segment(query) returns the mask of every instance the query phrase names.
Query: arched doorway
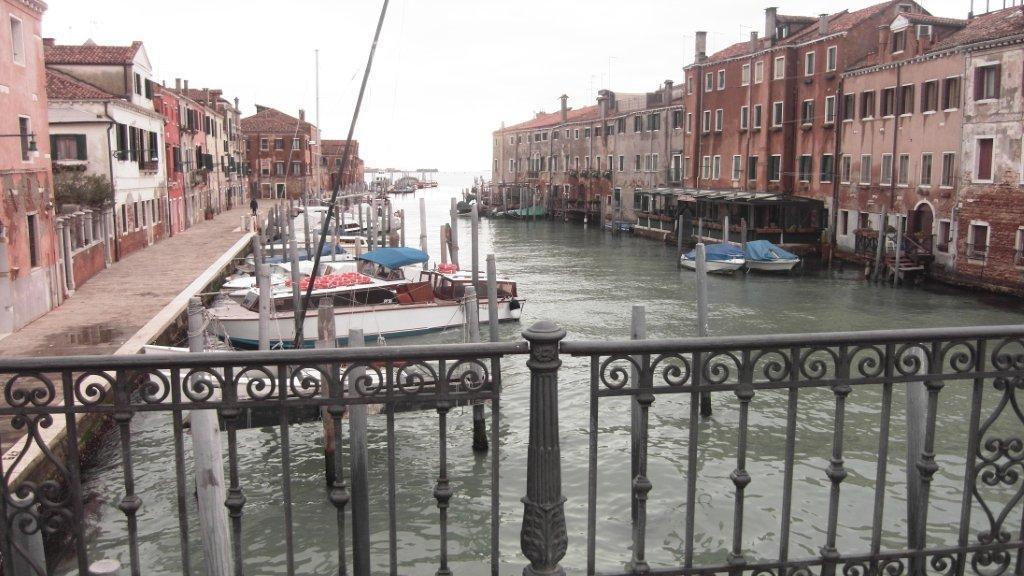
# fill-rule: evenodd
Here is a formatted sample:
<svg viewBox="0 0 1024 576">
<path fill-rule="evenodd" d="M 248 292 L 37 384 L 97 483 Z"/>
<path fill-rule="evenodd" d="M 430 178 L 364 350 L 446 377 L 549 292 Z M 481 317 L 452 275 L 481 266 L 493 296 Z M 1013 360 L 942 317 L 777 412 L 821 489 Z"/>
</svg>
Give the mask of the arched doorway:
<svg viewBox="0 0 1024 576">
<path fill-rule="evenodd" d="M 932 247 L 934 214 L 931 205 L 926 202 L 921 202 L 914 211 L 910 220 L 909 232 L 916 238 L 919 244 L 930 251 Z"/>
</svg>

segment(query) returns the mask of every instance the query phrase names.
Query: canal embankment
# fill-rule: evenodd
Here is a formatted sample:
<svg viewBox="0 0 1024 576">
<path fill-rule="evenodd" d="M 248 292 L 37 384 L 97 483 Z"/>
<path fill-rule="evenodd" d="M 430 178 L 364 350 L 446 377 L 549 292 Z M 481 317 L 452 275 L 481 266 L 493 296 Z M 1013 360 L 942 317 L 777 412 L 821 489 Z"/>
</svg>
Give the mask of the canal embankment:
<svg viewBox="0 0 1024 576">
<path fill-rule="evenodd" d="M 243 210 L 233 210 L 126 258 L 95 277 L 57 308 L 0 342 L 0 356 L 16 357 L 138 354 L 146 344 L 175 342 L 176 335 L 182 336 L 189 297 L 216 289 L 233 267 L 233 261 L 248 254 L 252 234 L 242 231 L 240 224 Z M 3 465 L 8 481 L 15 484 L 24 480 L 45 478 L 50 473 L 47 456 L 39 444 L 43 443 L 58 461 L 64 461 L 67 447 L 63 441 L 67 434 L 67 421 L 57 417 L 49 427 L 38 427 L 38 441 L 25 441 L 26 430 L 5 419 L 0 430 L 0 439 L 4 448 Z M 105 418 L 81 414 L 77 420 L 81 454 L 86 459 Z M 61 399 L 64 393 L 61 374 L 39 374 L 47 389 Z M 92 384 L 105 387 L 109 384 L 102 375 L 71 375 L 84 380 L 75 387 L 84 391 Z"/>
</svg>

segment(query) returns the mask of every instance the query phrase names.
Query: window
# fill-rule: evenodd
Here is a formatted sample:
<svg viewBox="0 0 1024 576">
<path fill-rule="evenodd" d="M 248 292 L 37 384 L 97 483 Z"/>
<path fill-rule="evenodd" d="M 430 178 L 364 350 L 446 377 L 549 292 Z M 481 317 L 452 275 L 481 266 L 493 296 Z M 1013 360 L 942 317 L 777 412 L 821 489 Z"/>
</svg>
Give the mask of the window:
<svg viewBox="0 0 1024 576">
<path fill-rule="evenodd" d="M 934 80 L 923 83 L 922 87 L 921 108 L 922 112 L 935 112 L 938 108 L 938 82 Z"/>
<path fill-rule="evenodd" d="M 723 109 L 717 109 L 715 112 L 715 132 L 722 132 L 724 123 L 724 114 Z"/>
<path fill-rule="evenodd" d="M 922 153 L 921 169 L 921 173 L 919 182 L 920 186 L 930 187 L 932 183 L 932 153 Z"/>
<path fill-rule="evenodd" d="M 865 185 L 871 185 L 872 158 L 870 155 L 862 155 L 860 165 L 860 184 Z"/>
<path fill-rule="evenodd" d="M 732 180 L 740 180 L 742 176 L 743 166 L 741 160 L 741 156 L 737 155 L 732 156 L 731 177 Z"/>
<path fill-rule="evenodd" d="M 760 61 L 754 63 L 754 83 L 757 84 L 763 82 L 763 77 L 764 63 Z"/>
<path fill-rule="evenodd" d="M 140 74 L 136 73 L 134 75 L 134 90 L 136 95 L 142 95 L 142 80 Z"/>
<path fill-rule="evenodd" d="M 846 210 L 840 210 L 838 220 L 839 234 L 844 236 L 849 234 L 849 221 L 850 211 Z"/>
<path fill-rule="evenodd" d="M 11 14 L 10 19 L 10 24 L 12 44 L 12 57 L 15 64 L 24 66 L 26 64 L 23 25 L 21 20 Z"/>
<path fill-rule="evenodd" d="M 715 155 L 712 161 L 712 179 L 716 180 L 720 179 L 721 173 L 721 156 Z"/>
<path fill-rule="evenodd" d="M 688 133 L 692 133 L 692 125 L 693 117 L 692 113 L 687 112 L 689 113 L 686 113 L 686 132 Z"/>
<path fill-rule="evenodd" d="M 783 122 L 783 102 L 774 102 L 772 110 L 772 126 L 777 127 L 782 126 Z"/>
<path fill-rule="evenodd" d="M 643 132 L 643 119 L 641 115 L 635 115 L 634 118 L 634 132 Z"/>
<path fill-rule="evenodd" d="M 705 92 L 711 92 L 713 89 L 713 84 L 714 80 L 712 72 L 705 73 Z"/>
<path fill-rule="evenodd" d="M 909 183 L 909 154 L 900 154 L 898 161 L 897 172 L 897 185 L 902 186 L 907 186 Z"/>
<path fill-rule="evenodd" d="M 515 159 L 509 159 L 508 171 L 510 174 L 514 172 L 515 171 L 514 160 Z"/>
<path fill-rule="evenodd" d="M 584 157 L 584 166 L 586 170 L 590 170 L 592 166 L 591 165 L 591 157 L 588 155 Z"/>
<path fill-rule="evenodd" d="M 829 46 L 826 52 L 826 72 L 834 72 L 837 68 L 837 46 Z"/>
<path fill-rule="evenodd" d="M 814 104 L 813 100 L 804 100 L 801 107 L 801 122 L 805 125 L 809 125 L 813 123 L 814 111 Z"/>
<path fill-rule="evenodd" d="M 1014 265 L 1018 267 L 1024 266 L 1024 226 L 1019 226 L 1015 233 L 1014 250 Z"/>
<path fill-rule="evenodd" d="M 984 261 L 987 257 L 989 234 L 989 228 L 987 223 L 982 222 L 972 221 L 970 225 L 967 247 L 967 259 Z"/>
<path fill-rule="evenodd" d="M 781 155 L 773 155 L 769 157 L 768 172 L 768 180 L 772 182 L 777 182 L 780 180 L 781 166 Z"/>
<path fill-rule="evenodd" d="M 65 134 L 51 135 L 51 152 L 53 160 L 86 160 L 87 156 L 85 135 Z"/>
<path fill-rule="evenodd" d="M 758 156 L 749 156 L 747 160 L 747 180 L 756 180 L 757 174 Z"/>
<path fill-rule="evenodd" d="M 26 230 L 28 237 L 28 244 L 30 260 L 30 266 L 34 268 L 39 266 L 39 251 L 37 230 L 38 226 L 36 214 L 29 214 L 27 217 L 27 225 Z"/>
<path fill-rule="evenodd" d="M 634 171 L 638 172 L 642 171 L 642 157 L 640 154 L 636 154 L 638 155 L 635 155 L 635 164 Z"/>
<path fill-rule="evenodd" d="M 269 163 L 261 163 L 261 176 L 270 176 L 270 167 Z M 512 160 L 510 160 L 510 167 L 509 172 L 512 172 Z"/>
<path fill-rule="evenodd" d="M 275 162 L 275 175 L 280 176 L 286 176 L 285 166 L 285 162 Z"/>
<path fill-rule="evenodd" d="M 263 151 L 268 151 L 269 149 L 269 143 L 268 139 L 264 138 L 260 138 L 260 150 Z"/>
<path fill-rule="evenodd" d="M 835 103 L 836 101 L 835 96 L 827 96 L 825 99 L 825 111 L 824 120 L 825 124 L 833 124 L 835 121 Z"/>
<path fill-rule="evenodd" d="M 914 111 L 914 85 L 905 85 L 900 88 L 900 96 L 898 110 L 899 115 L 911 115 Z"/>
<path fill-rule="evenodd" d="M 809 182 L 811 177 L 812 163 L 812 157 L 809 155 L 801 155 L 799 159 L 798 172 L 798 180 L 801 182 Z"/>
<path fill-rule="evenodd" d="M 717 71 L 717 86 L 718 90 L 723 90 L 725 87 L 725 71 L 726 70 L 722 69 Z"/>
<path fill-rule="evenodd" d="M 892 154 L 887 153 L 882 155 L 882 160 L 880 180 L 880 184 L 887 185 L 892 183 Z"/>
<path fill-rule="evenodd" d="M 683 161 L 682 172 L 683 172 L 682 176 L 685 180 L 690 177 L 690 163 L 691 157 L 684 157 Z"/>
<path fill-rule="evenodd" d="M 301 140 L 298 138 L 293 138 L 292 143 L 292 150 L 300 150 L 301 148 Z"/>
<path fill-rule="evenodd" d="M 618 171 L 623 173 L 624 169 L 624 155 L 619 155 L 618 158 Z"/>
<path fill-rule="evenodd" d="M 617 119 L 616 124 L 617 132 L 623 134 L 626 132 L 626 119 L 627 118 L 624 117 Z M 566 134 L 566 138 L 568 138 L 569 134 L 567 129 Z"/>
<path fill-rule="evenodd" d="M 974 181 L 979 182 L 991 182 L 993 178 L 993 138 L 980 138 L 976 140 L 976 167 Z"/>
<path fill-rule="evenodd" d="M 649 154 L 645 154 L 644 157 L 644 171 L 651 171 L 652 167 L 651 159 L 651 155 Z"/>
<path fill-rule="evenodd" d="M 881 116 L 888 117 L 895 115 L 895 88 L 887 88 L 882 91 L 881 112 Z"/>
<path fill-rule="evenodd" d="M 861 94 L 860 117 L 862 119 L 870 119 L 874 117 L 875 111 L 875 91 L 868 91 Z"/>
<path fill-rule="evenodd" d="M 840 163 L 840 182 L 844 184 L 849 184 L 851 180 L 851 166 L 852 160 L 850 155 L 842 155 Z"/>
<path fill-rule="evenodd" d="M 711 111 L 706 109 L 703 113 L 703 117 L 701 129 L 702 133 L 706 133 L 710 132 L 711 128 Z"/>
<path fill-rule="evenodd" d="M 585 127 L 584 130 L 584 138 L 587 139 L 591 138 L 591 128 L 589 127 Z"/>
<path fill-rule="evenodd" d="M 945 110 L 951 110 L 959 107 L 960 91 L 960 81 L 959 77 L 950 77 L 943 80 L 942 93 L 942 108 Z"/>
<path fill-rule="evenodd" d="M 974 100 L 984 100 L 995 99 L 999 97 L 1000 85 L 1000 64 L 996 63 L 977 67 L 975 70 Z"/>
<path fill-rule="evenodd" d="M 955 153 L 951 152 L 943 153 L 942 169 L 940 186 L 948 188 L 954 187 L 954 181 Z"/>
<path fill-rule="evenodd" d="M 761 128 L 762 124 L 762 104 L 758 104 L 754 106 L 753 115 L 753 121 L 752 126 L 755 130 Z"/>
<path fill-rule="evenodd" d="M 710 163 L 710 156 L 702 156 L 701 173 L 701 178 L 705 180 L 710 179 L 711 170 Z"/>
<path fill-rule="evenodd" d="M 740 114 L 739 127 L 744 130 L 748 128 L 749 120 L 749 106 L 742 106 L 740 110 Z"/>
<path fill-rule="evenodd" d="M 894 32 L 891 38 L 891 52 L 894 54 L 902 52 L 905 48 L 906 37 L 905 30 L 902 31 Z"/>
<path fill-rule="evenodd" d="M 283 138 L 276 138 L 275 141 L 275 150 L 284 150 L 284 142 Z"/>
<path fill-rule="evenodd" d="M 31 161 L 31 153 L 30 148 L 32 136 L 31 131 L 30 118 L 23 116 L 19 116 L 18 120 L 19 126 L 19 136 L 21 151 L 21 157 L 23 161 Z"/>
<path fill-rule="evenodd" d="M 937 248 L 938 252 L 949 253 L 949 245 L 951 233 L 951 222 L 948 220 L 938 220 L 938 232 L 936 240 Z"/>
<path fill-rule="evenodd" d="M 669 180 L 672 182 L 680 182 L 682 174 L 682 157 L 679 155 L 672 155 L 672 163 L 670 171 L 670 176 Z"/>
<path fill-rule="evenodd" d="M 676 110 L 672 112 L 671 116 L 672 122 L 672 129 L 678 129 L 682 128 L 683 120 L 683 110 Z"/>
<path fill-rule="evenodd" d="M 580 132 L 578 128 L 577 128 L 573 130 L 574 136 L 575 141 L 580 139 Z"/>
<path fill-rule="evenodd" d="M 815 52 L 806 52 L 804 60 L 804 76 L 810 76 L 814 74 L 815 58 Z"/>
<path fill-rule="evenodd" d="M 774 59 L 773 74 L 773 79 L 783 79 L 785 76 L 785 57 L 778 57 Z"/>
<path fill-rule="evenodd" d="M 656 171 L 655 172 L 659 170 L 659 154 L 656 153 L 652 155 L 652 171 Z"/>
<path fill-rule="evenodd" d="M 750 64 L 744 64 L 741 68 L 741 86 L 749 86 L 751 78 L 751 73 Z"/>
<path fill-rule="evenodd" d="M 661 113 L 653 113 L 647 116 L 647 120 L 648 126 L 648 130 L 653 131 L 659 131 L 660 127 Z"/>
<path fill-rule="evenodd" d="M 829 154 L 823 154 L 821 158 L 820 173 L 819 181 L 823 183 L 830 183 L 833 179 L 834 166 L 833 155 Z"/>
</svg>

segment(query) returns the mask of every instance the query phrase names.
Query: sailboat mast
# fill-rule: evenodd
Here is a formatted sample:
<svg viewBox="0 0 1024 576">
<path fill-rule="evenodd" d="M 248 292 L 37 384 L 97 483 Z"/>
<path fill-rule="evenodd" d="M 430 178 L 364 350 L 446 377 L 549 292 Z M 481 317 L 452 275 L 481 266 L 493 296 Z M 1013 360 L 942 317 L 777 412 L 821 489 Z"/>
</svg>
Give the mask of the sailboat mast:
<svg viewBox="0 0 1024 576">
<path fill-rule="evenodd" d="M 321 196 L 323 192 L 321 167 L 323 160 L 323 137 L 319 114 L 320 104 L 319 81 L 319 49 L 315 49 L 315 121 L 318 132 L 318 140 L 319 158 L 315 159 L 316 164 L 315 169 L 315 173 L 317 177 L 317 185 L 318 195 Z"/>
</svg>

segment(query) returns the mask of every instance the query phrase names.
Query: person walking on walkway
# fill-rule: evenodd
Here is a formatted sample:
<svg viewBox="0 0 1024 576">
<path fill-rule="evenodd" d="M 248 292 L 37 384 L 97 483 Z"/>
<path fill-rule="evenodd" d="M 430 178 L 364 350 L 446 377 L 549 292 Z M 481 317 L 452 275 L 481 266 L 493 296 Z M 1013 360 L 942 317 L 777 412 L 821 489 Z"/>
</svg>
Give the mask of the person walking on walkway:
<svg viewBox="0 0 1024 576">
<path fill-rule="evenodd" d="M 250 207 L 253 217 L 257 216 L 259 205 L 257 199 L 253 196 L 251 199 L 250 203 Z"/>
</svg>

